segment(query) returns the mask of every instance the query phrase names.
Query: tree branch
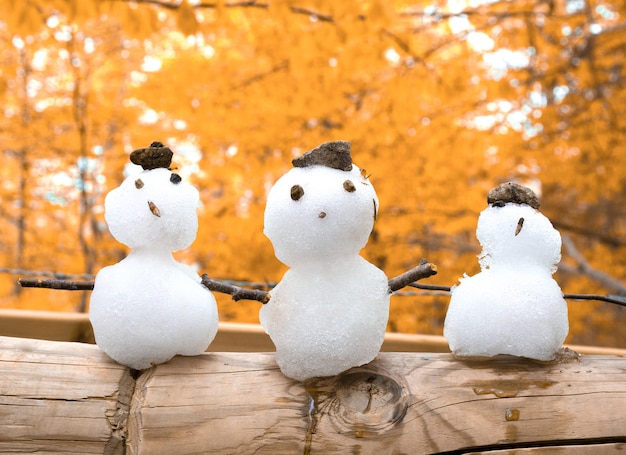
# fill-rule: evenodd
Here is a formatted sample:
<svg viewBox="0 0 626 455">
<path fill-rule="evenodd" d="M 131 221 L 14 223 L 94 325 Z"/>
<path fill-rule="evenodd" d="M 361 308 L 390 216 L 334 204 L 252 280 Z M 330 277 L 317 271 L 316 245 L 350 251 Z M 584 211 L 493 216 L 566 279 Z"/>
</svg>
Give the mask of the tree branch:
<svg viewBox="0 0 626 455">
<path fill-rule="evenodd" d="M 620 306 L 626 306 L 626 297 L 616 296 L 605 296 L 593 294 L 563 294 L 563 299 L 580 300 L 596 300 L 616 304 Z M 411 283 L 409 286 L 419 289 L 425 290 L 450 292 L 451 288 L 450 286 Z"/>
<path fill-rule="evenodd" d="M 437 269 L 436 265 L 429 263 L 424 259 L 422 259 L 419 265 L 400 275 L 389 280 L 389 286 L 390 294 L 423 278 L 426 278 L 431 276 L 437 274 Z"/>
<path fill-rule="evenodd" d="M 80 290 L 84 291 L 93 290 L 94 286 L 94 281 L 74 281 L 58 279 L 45 279 L 45 280 L 33 278 L 18 278 L 18 284 L 24 288 L 42 288 L 62 290 Z"/>
<path fill-rule="evenodd" d="M 606 302 L 615 304 L 626 307 L 626 298 L 618 296 L 606 296 L 591 294 L 565 294 L 562 296 L 566 299 L 579 300 L 594 300 Z"/>
<path fill-rule="evenodd" d="M 418 266 L 396 277 L 389 280 L 389 286 L 390 292 L 394 292 L 406 286 L 424 290 L 450 292 L 451 286 L 416 283 L 416 281 L 437 274 L 436 266 L 423 260 Z M 231 295 L 234 301 L 245 300 L 259 301 L 264 304 L 270 302 L 271 296 L 267 291 L 244 288 L 211 279 L 204 273 L 201 282 L 208 290 Z M 75 281 L 59 279 L 49 279 L 21 278 L 17 281 L 22 287 L 54 289 L 58 290 L 85 291 L 93 290 L 94 281 Z M 563 294 L 564 299 L 579 300 L 593 300 L 606 302 L 626 307 L 626 297 L 618 296 L 605 296 L 593 294 Z"/>
<path fill-rule="evenodd" d="M 297 14 L 306 15 L 318 21 L 323 22 L 333 23 L 334 21 L 333 17 L 326 14 L 322 14 L 311 9 L 297 6 L 289 6 L 292 13 Z M 255 0 L 244 0 L 242 1 L 237 1 L 225 2 L 223 5 L 224 8 L 250 8 L 269 9 L 270 4 L 265 2 L 259 2 Z M 136 3 L 152 4 L 166 9 L 175 10 L 180 7 L 180 3 L 173 3 L 157 0 L 135 0 Z M 201 2 L 191 6 L 194 8 L 201 9 L 215 9 L 219 7 L 218 2 Z M 120 0 L 129 3 L 131 0 Z M 364 19 L 363 15 L 358 18 Z"/>
<path fill-rule="evenodd" d="M 248 289 L 218 281 L 212 280 L 207 274 L 203 274 L 201 282 L 206 288 L 212 291 L 218 292 L 231 295 L 234 301 L 245 300 L 255 300 L 264 304 L 268 303 L 271 297 L 268 291 Z"/>
<path fill-rule="evenodd" d="M 570 236 L 562 234 L 562 241 L 566 251 L 576 264 L 575 271 L 584 274 L 600 283 L 604 286 L 615 291 L 618 294 L 626 294 L 626 286 L 620 281 L 608 274 L 592 267 L 591 266 L 582 254 L 576 247 Z M 559 267 L 567 271 L 571 271 L 571 268 L 563 264 Z"/>
<path fill-rule="evenodd" d="M 439 291 L 450 292 L 451 288 L 450 286 L 440 285 L 425 284 L 417 283 L 411 283 L 407 286 L 410 286 L 418 289 L 434 291 Z"/>
<path fill-rule="evenodd" d="M 615 235 L 606 235 L 603 231 L 599 230 L 588 229 L 561 221 L 562 220 L 552 221 L 553 226 L 560 231 L 566 230 L 572 233 L 592 238 L 607 245 L 614 247 L 626 246 L 626 239 L 618 237 Z M 581 122 L 576 125 L 579 126 L 584 122 Z M 561 134 L 560 131 L 554 134 Z M 564 235 L 562 232 L 562 238 Z M 564 239 L 563 243 L 565 243 Z"/>
</svg>

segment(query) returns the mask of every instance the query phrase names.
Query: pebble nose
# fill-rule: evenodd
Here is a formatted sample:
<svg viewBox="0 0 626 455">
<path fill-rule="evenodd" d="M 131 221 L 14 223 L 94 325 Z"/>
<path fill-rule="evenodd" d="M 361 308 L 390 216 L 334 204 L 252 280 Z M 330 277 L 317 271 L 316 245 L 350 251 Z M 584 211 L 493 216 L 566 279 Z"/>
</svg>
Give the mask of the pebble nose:
<svg viewBox="0 0 626 455">
<path fill-rule="evenodd" d="M 151 201 L 148 201 L 148 205 L 150 210 L 152 214 L 158 217 L 162 216 L 161 215 L 159 208 Z"/>
<path fill-rule="evenodd" d="M 323 212 L 320 212 L 318 216 L 320 217 L 318 218 L 324 218 L 326 217 L 326 213 L 322 211 Z"/>
</svg>

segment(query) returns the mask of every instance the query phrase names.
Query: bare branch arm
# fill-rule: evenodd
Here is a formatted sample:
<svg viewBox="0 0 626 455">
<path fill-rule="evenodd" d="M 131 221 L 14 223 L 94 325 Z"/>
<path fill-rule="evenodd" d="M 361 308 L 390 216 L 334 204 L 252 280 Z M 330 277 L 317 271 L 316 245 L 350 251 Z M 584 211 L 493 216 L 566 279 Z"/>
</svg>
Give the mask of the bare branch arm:
<svg viewBox="0 0 626 455">
<path fill-rule="evenodd" d="M 626 306 L 626 297 L 612 296 L 605 296 L 593 294 L 566 294 L 562 294 L 564 299 L 579 300 L 596 300 L 616 304 L 622 306 Z M 425 290 L 450 292 L 451 287 L 447 286 L 416 283 L 410 283 L 409 286 L 419 289 Z"/>
<path fill-rule="evenodd" d="M 450 292 L 451 287 L 442 285 L 422 284 L 414 281 L 437 274 L 435 265 L 428 263 L 424 263 L 394 278 L 389 280 L 390 291 L 394 292 L 406 286 L 425 290 Z M 202 277 L 202 284 L 209 290 L 231 295 L 234 301 L 243 300 L 251 300 L 258 301 L 264 304 L 270 301 L 271 296 L 268 291 L 247 289 L 210 279 L 205 273 Z M 18 283 L 25 288 L 40 288 L 61 290 L 82 291 L 93 290 L 94 281 L 76 281 L 56 279 L 19 278 Z M 626 307 L 626 299 L 618 296 L 605 296 L 593 294 L 563 294 L 564 299 L 579 300 L 597 300 Z"/>
<path fill-rule="evenodd" d="M 47 279 L 25 278 L 19 278 L 18 281 L 21 287 L 45 288 L 49 289 L 68 290 L 93 290 L 94 286 L 94 281 L 74 281 L 58 279 Z"/>
<path fill-rule="evenodd" d="M 390 294 L 416 281 L 437 274 L 437 269 L 436 265 L 427 262 L 423 258 L 419 265 L 400 275 L 389 280 L 389 286 Z"/>
<path fill-rule="evenodd" d="M 213 280 L 206 274 L 203 274 L 201 283 L 207 288 L 212 291 L 223 293 L 231 295 L 234 301 L 243 300 L 255 300 L 264 304 L 268 303 L 271 297 L 267 291 L 242 288 L 240 287 Z"/>
<path fill-rule="evenodd" d="M 562 296 L 566 299 L 579 300 L 593 300 L 602 301 L 615 304 L 626 307 L 626 298 L 622 298 L 610 296 L 606 296 L 591 294 L 565 294 Z"/>
</svg>

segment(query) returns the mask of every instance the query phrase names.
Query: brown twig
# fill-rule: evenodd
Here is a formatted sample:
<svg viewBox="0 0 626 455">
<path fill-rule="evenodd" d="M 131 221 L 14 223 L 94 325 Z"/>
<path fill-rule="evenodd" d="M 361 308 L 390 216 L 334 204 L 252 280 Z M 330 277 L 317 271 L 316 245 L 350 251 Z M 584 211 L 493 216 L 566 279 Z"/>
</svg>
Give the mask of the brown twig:
<svg viewBox="0 0 626 455">
<path fill-rule="evenodd" d="M 392 293 L 421 279 L 437 274 L 437 269 L 436 265 L 429 263 L 423 258 L 419 265 L 400 275 L 389 280 L 389 291 Z"/>
<path fill-rule="evenodd" d="M 407 286 L 410 286 L 419 289 L 434 291 L 439 291 L 450 292 L 451 288 L 450 286 L 438 285 L 427 284 L 415 283 L 411 283 Z"/>
<path fill-rule="evenodd" d="M 617 298 L 609 296 L 605 296 L 592 294 L 565 294 L 562 296 L 566 299 L 581 300 L 595 300 L 602 301 L 615 304 L 626 307 L 626 298 Z"/>
<path fill-rule="evenodd" d="M 593 294 L 574 294 L 564 293 L 563 296 L 564 299 L 579 300 L 593 300 L 602 301 L 615 304 L 622 306 L 626 306 L 626 298 L 615 297 L 609 296 L 605 296 Z M 451 288 L 450 286 L 435 285 L 416 283 L 410 283 L 409 286 L 419 289 L 425 290 L 450 292 Z"/>
<path fill-rule="evenodd" d="M 212 291 L 228 294 L 231 296 L 234 301 L 243 300 L 253 300 L 258 301 L 264 304 L 268 303 L 271 297 L 268 291 L 249 289 L 213 280 L 205 273 L 202 277 L 201 283 L 208 289 Z"/>
<path fill-rule="evenodd" d="M 436 266 L 429 263 L 424 263 L 394 278 L 389 280 L 390 291 L 394 292 L 406 286 L 424 290 L 450 292 L 451 286 L 416 283 L 416 281 L 436 274 Z M 264 304 L 270 301 L 271 296 L 269 292 L 261 290 L 255 290 L 243 288 L 210 279 L 205 273 L 202 277 L 202 284 L 209 290 L 231 295 L 234 300 L 251 300 L 258 301 Z M 59 290 L 82 291 L 93 290 L 94 281 L 76 281 L 57 279 L 47 279 L 19 278 L 18 283 L 25 288 L 42 288 Z M 564 299 L 579 300 L 593 300 L 606 302 L 626 307 L 626 298 L 591 294 L 563 294 Z"/>
<path fill-rule="evenodd" d="M 18 281 L 21 287 L 44 288 L 62 290 L 79 290 L 77 291 L 93 290 L 94 286 L 94 281 L 74 281 L 58 279 L 46 279 L 24 278 L 19 278 Z"/>
</svg>

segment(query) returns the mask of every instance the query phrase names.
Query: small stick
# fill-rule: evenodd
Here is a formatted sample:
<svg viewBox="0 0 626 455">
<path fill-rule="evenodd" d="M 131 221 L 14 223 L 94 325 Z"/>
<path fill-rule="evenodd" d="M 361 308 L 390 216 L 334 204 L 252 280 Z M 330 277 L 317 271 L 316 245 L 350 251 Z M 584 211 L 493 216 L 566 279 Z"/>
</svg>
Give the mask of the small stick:
<svg viewBox="0 0 626 455">
<path fill-rule="evenodd" d="M 439 291 L 450 292 L 451 288 L 450 286 L 438 285 L 427 284 L 415 283 L 411 283 L 407 286 L 410 286 L 419 289 L 435 291 Z"/>
<path fill-rule="evenodd" d="M 563 296 L 564 299 L 579 300 L 593 300 L 602 301 L 615 304 L 622 306 L 626 306 L 626 298 L 612 297 L 593 294 L 574 294 L 564 293 Z M 450 292 L 451 287 L 447 286 L 416 283 L 410 283 L 409 286 L 419 289 L 426 290 L 430 290 Z"/>
<path fill-rule="evenodd" d="M 564 294 L 563 297 L 567 299 L 582 300 L 595 300 L 602 301 L 615 304 L 626 307 L 626 298 L 615 298 L 608 296 L 597 295 L 591 294 Z"/>
<path fill-rule="evenodd" d="M 94 286 L 94 281 L 73 281 L 57 279 L 47 279 L 23 278 L 19 278 L 18 282 L 22 287 L 43 288 L 63 290 L 76 290 L 80 291 L 89 290 L 93 290 Z"/>
<path fill-rule="evenodd" d="M 424 284 L 413 282 L 416 280 L 436 274 L 436 266 L 426 263 L 418 266 L 389 281 L 391 291 L 394 292 L 406 286 L 410 286 L 418 289 L 436 291 L 450 292 L 451 286 Z M 247 289 L 213 280 L 205 274 L 202 278 L 202 284 L 210 290 L 231 295 L 234 300 L 255 300 L 265 304 L 269 301 L 271 296 L 267 291 Z M 76 291 L 86 291 L 93 290 L 94 281 L 75 281 L 56 279 L 19 278 L 18 283 L 25 288 L 40 288 Z M 563 294 L 564 299 L 579 300 L 597 300 L 626 307 L 626 299 L 592 294 Z M 404 284 L 404 282 L 411 279 L 412 276 L 414 281 Z M 429 266 L 434 266 L 434 271 Z"/>
<path fill-rule="evenodd" d="M 245 300 L 255 300 L 265 304 L 269 302 L 271 297 L 269 292 L 261 290 L 248 289 L 233 285 L 228 284 L 218 281 L 212 280 L 207 274 L 203 274 L 201 282 L 206 288 L 212 291 L 223 293 L 231 295 L 234 301 Z"/>
<path fill-rule="evenodd" d="M 389 280 L 389 286 L 390 294 L 421 279 L 437 274 L 437 268 L 435 264 L 429 263 L 425 260 L 423 258 L 419 265 L 400 275 Z"/>
</svg>

